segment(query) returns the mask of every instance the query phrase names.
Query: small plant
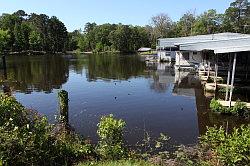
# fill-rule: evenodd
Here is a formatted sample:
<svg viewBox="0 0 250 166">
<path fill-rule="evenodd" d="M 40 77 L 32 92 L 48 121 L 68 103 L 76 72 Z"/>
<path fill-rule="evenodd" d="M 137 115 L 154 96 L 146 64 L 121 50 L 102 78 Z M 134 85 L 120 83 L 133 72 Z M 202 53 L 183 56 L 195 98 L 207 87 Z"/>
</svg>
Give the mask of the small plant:
<svg viewBox="0 0 250 166">
<path fill-rule="evenodd" d="M 242 125 L 241 128 L 234 128 L 231 134 L 230 134 L 221 127 L 220 128 L 214 127 L 208 128 L 208 130 L 205 135 L 201 137 L 201 145 L 204 147 L 208 147 L 216 154 L 217 154 L 218 158 L 227 165 L 248 165 L 250 161 L 249 153 L 250 151 L 250 125 L 246 126 Z"/>
<path fill-rule="evenodd" d="M 113 115 L 111 114 L 112 115 L 102 117 L 100 123 L 98 124 L 98 128 L 97 133 L 99 137 L 99 141 L 98 144 L 97 149 L 101 156 L 102 157 L 105 159 L 112 159 L 112 160 L 116 159 L 120 159 L 126 156 L 126 150 L 124 146 L 123 134 L 123 130 L 124 130 L 126 124 L 123 120 L 119 119 L 115 119 Z"/>
</svg>

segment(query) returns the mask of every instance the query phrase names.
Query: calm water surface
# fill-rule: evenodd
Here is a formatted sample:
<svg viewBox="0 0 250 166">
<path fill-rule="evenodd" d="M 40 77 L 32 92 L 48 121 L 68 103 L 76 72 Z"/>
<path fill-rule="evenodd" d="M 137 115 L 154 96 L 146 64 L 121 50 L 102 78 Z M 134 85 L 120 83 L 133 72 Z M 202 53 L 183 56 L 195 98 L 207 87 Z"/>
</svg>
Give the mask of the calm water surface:
<svg viewBox="0 0 250 166">
<path fill-rule="evenodd" d="M 165 64 L 147 63 L 143 61 L 137 55 L 108 55 L 77 55 L 15 56 L 7 57 L 7 64 L 8 66 L 7 75 L 13 95 L 24 105 L 29 108 L 36 110 L 42 114 L 47 116 L 50 122 L 56 123 L 56 116 L 58 113 L 57 92 L 61 89 L 66 89 L 69 93 L 69 116 L 70 125 L 79 133 L 96 141 L 96 134 L 97 124 L 103 115 L 113 114 L 117 117 L 125 120 L 127 124 L 126 135 L 129 144 L 133 144 L 143 139 L 145 131 L 149 132 L 152 137 L 158 137 L 160 133 L 165 133 L 170 136 L 173 143 L 180 144 L 192 144 L 197 142 L 197 137 L 205 131 L 206 125 L 223 124 L 229 122 L 229 126 L 237 124 L 242 120 L 228 117 L 222 117 L 215 114 L 211 114 L 208 110 L 207 100 L 203 95 L 203 91 L 197 78 L 194 74 L 186 72 L 175 72 L 171 64 Z"/>
</svg>

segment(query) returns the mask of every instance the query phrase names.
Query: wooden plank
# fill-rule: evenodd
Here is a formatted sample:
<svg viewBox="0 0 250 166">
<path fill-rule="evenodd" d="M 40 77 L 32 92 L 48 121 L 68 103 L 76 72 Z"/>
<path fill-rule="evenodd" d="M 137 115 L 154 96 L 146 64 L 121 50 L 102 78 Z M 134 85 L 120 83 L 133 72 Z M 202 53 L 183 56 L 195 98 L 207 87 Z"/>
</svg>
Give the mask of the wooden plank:
<svg viewBox="0 0 250 166">
<path fill-rule="evenodd" d="M 206 83 L 205 86 L 205 90 L 208 91 L 215 91 L 216 89 L 215 83 Z"/>
<path fill-rule="evenodd" d="M 217 84 L 217 87 L 222 88 L 226 88 L 227 86 L 227 84 Z M 215 86 L 215 83 L 205 83 L 209 86 Z M 229 87 L 231 86 L 230 84 Z"/>
<path fill-rule="evenodd" d="M 216 83 L 206 83 L 205 86 L 205 90 L 210 91 L 215 91 L 217 86 L 218 89 L 222 88 L 226 88 L 228 86 L 225 84 L 217 84 L 217 85 L 216 87 Z M 231 86 L 230 84 L 229 87 Z"/>
<path fill-rule="evenodd" d="M 198 72 L 199 76 L 203 76 L 209 73 L 207 72 L 209 71 L 200 71 Z M 215 75 L 215 71 L 210 71 L 210 75 L 214 75 L 213 76 Z"/>
<path fill-rule="evenodd" d="M 208 76 L 200 76 L 200 79 L 203 81 L 207 81 L 208 80 Z M 217 77 L 217 81 L 222 81 L 224 79 L 221 77 Z M 214 76 L 210 76 L 211 79 L 212 77 L 213 81 L 216 77 Z"/>
</svg>

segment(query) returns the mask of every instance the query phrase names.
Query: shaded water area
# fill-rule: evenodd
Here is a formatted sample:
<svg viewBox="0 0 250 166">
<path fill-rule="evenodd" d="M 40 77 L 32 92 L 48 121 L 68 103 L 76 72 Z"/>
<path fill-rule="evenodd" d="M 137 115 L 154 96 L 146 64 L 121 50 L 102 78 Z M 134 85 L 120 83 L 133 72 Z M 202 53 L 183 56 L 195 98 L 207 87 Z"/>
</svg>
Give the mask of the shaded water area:
<svg viewBox="0 0 250 166">
<path fill-rule="evenodd" d="M 58 105 L 57 92 L 61 89 L 66 89 L 69 93 L 69 122 L 76 132 L 95 141 L 97 140 L 96 132 L 97 126 L 101 116 L 110 114 L 114 114 L 116 118 L 121 118 L 125 120 L 127 125 L 126 130 L 126 139 L 129 144 L 134 144 L 138 141 L 142 140 L 145 132 L 149 132 L 152 137 L 158 137 L 160 133 L 165 133 L 171 137 L 172 143 L 179 144 L 193 144 L 197 142 L 198 136 L 206 131 L 206 126 L 213 126 L 213 124 L 234 126 L 249 122 L 236 117 L 223 116 L 211 113 L 208 108 L 208 99 L 204 97 L 202 88 L 197 76 L 193 73 L 175 71 L 172 65 L 167 63 L 145 63 L 138 55 L 122 55 L 103 54 L 99 55 L 53 55 L 37 56 L 33 55 L 11 56 L 7 56 L 7 73 L 8 83 L 14 96 L 25 106 L 38 111 L 43 115 L 46 115 L 51 123 L 56 123 L 56 115 L 58 115 Z M 0 74 L 1 83 L 3 86 L 3 72 L 1 69 Z"/>
</svg>

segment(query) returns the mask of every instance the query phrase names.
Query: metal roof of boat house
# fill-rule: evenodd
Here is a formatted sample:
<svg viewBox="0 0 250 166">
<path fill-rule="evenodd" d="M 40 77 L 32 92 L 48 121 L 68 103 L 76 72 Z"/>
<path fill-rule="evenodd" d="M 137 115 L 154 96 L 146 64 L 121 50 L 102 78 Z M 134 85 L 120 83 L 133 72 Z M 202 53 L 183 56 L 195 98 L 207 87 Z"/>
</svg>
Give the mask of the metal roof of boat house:
<svg viewBox="0 0 250 166">
<path fill-rule="evenodd" d="M 215 52 L 213 53 L 228 53 L 233 52 L 250 51 L 250 35 L 246 34 L 234 33 L 219 33 L 217 34 L 203 35 L 193 36 L 187 37 L 173 38 L 158 39 L 158 47 L 162 48 L 179 46 L 180 50 L 187 51 L 194 51 L 211 50 Z"/>
</svg>

